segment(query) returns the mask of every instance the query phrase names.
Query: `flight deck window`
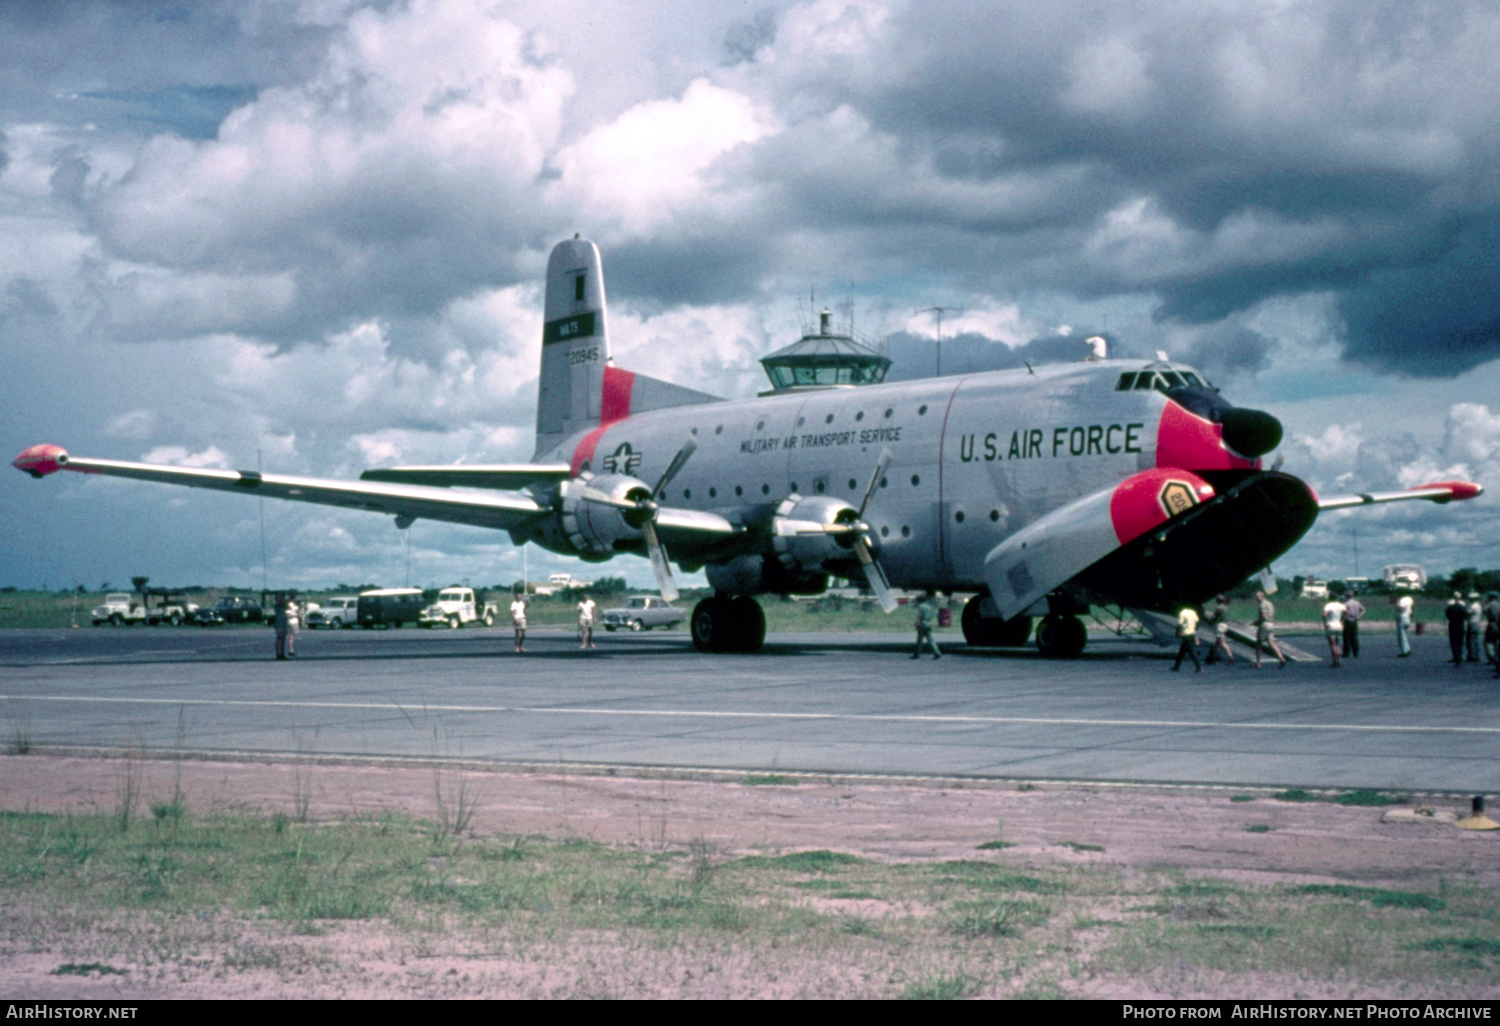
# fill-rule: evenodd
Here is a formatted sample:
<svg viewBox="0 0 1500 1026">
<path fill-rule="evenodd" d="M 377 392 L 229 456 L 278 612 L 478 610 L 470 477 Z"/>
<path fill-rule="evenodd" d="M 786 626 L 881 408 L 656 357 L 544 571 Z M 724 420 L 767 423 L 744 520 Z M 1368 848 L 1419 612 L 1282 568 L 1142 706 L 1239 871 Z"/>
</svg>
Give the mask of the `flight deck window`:
<svg viewBox="0 0 1500 1026">
<path fill-rule="evenodd" d="M 1116 391 L 1127 391 L 1131 389 L 1135 382 L 1136 376 L 1136 372 L 1126 372 L 1121 375 L 1116 387 Z"/>
<path fill-rule="evenodd" d="M 1176 387 L 1184 384 L 1180 375 L 1173 371 L 1163 371 L 1160 376 L 1166 380 L 1168 387 Z"/>
<path fill-rule="evenodd" d="M 1152 389 L 1154 375 L 1147 372 L 1142 372 L 1137 378 L 1134 388 L 1136 390 L 1148 390 Z"/>
</svg>

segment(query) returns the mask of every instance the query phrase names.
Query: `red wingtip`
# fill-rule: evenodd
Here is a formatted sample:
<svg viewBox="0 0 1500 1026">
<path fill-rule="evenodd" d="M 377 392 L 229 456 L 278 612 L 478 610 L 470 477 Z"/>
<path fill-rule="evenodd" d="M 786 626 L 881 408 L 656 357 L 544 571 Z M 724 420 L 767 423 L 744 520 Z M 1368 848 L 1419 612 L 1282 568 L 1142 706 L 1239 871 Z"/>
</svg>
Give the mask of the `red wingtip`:
<svg viewBox="0 0 1500 1026">
<path fill-rule="evenodd" d="M 13 462 L 14 467 L 35 477 L 40 478 L 60 470 L 67 464 L 68 453 L 60 446 L 48 443 L 43 443 L 25 449 Z"/>
<path fill-rule="evenodd" d="M 1434 489 L 1439 488 L 1446 489 L 1451 494 L 1448 498 L 1436 500 L 1442 502 L 1471 499 L 1481 495 L 1484 491 L 1483 486 L 1476 483 L 1461 481 L 1443 481 L 1417 486 L 1426 489 Z"/>
</svg>

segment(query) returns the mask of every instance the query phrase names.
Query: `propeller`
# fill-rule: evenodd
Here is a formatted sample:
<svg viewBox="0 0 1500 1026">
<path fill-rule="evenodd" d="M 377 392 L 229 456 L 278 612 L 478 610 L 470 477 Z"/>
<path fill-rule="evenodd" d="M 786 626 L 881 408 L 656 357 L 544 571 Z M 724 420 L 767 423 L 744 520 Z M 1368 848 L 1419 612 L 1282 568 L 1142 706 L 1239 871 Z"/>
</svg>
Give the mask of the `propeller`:
<svg viewBox="0 0 1500 1026">
<path fill-rule="evenodd" d="M 627 522 L 641 530 L 648 550 L 648 555 L 663 598 L 670 602 L 680 596 L 670 569 L 669 559 L 655 526 L 655 518 L 659 507 L 655 497 L 662 494 L 667 486 L 696 451 L 697 443 L 690 437 L 674 456 L 650 493 L 638 498 L 640 489 L 632 488 L 626 497 L 618 498 L 583 483 L 578 494 L 590 501 L 629 511 L 634 514 L 626 517 Z"/>
<path fill-rule="evenodd" d="M 821 534 L 840 536 L 853 536 L 850 544 L 859 562 L 866 580 L 885 612 L 889 613 L 897 609 L 897 602 L 892 592 L 887 576 L 874 554 L 869 542 L 871 528 L 864 520 L 864 515 L 893 457 L 891 450 L 886 447 L 882 452 L 857 511 L 850 518 L 846 509 L 833 524 L 810 521 L 783 521 L 779 529 L 797 535 Z"/>
</svg>

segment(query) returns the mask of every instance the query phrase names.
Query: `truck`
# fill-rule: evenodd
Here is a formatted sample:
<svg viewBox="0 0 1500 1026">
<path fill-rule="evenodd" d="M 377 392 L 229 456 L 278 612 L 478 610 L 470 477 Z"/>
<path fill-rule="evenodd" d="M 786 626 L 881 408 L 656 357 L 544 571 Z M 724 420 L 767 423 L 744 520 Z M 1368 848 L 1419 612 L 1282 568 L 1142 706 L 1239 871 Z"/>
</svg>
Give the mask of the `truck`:
<svg viewBox="0 0 1500 1026">
<path fill-rule="evenodd" d="M 480 623 L 487 627 L 493 626 L 499 613 L 498 603 L 486 601 L 471 588 L 454 586 L 440 590 L 436 601 L 424 608 L 418 620 L 419 625 L 428 628 L 443 626 L 455 629 L 471 624 Z"/>
<path fill-rule="evenodd" d="M 1428 575 L 1423 566 L 1414 564 L 1397 564 L 1386 566 L 1383 571 L 1383 577 L 1387 585 L 1392 589 L 1405 590 L 1419 590 L 1425 587 L 1428 581 Z"/>
<path fill-rule="evenodd" d="M 1308 577 L 1301 586 L 1299 597 L 1306 599 L 1327 599 L 1329 594 L 1327 582 L 1321 581 L 1314 577 Z"/>
<path fill-rule="evenodd" d="M 90 619 L 95 627 L 105 624 L 120 626 L 140 624 L 154 625 L 167 624 L 178 627 L 198 609 L 196 605 L 187 601 L 184 593 L 163 588 L 147 589 L 144 595 L 123 592 L 107 593 L 102 604 L 93 608 Z"/>
</svg>

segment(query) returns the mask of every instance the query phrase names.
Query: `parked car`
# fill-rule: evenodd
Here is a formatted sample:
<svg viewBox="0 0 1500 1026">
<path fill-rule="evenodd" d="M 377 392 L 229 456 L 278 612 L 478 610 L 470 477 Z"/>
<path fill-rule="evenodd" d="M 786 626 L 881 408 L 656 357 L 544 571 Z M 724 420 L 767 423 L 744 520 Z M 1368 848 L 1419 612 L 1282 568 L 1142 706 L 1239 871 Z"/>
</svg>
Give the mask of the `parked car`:
<svg viewBox="0 0 1500 1026">
<path fill-rule="evenodd" d="M 335 597 L 325 600 L 307 614 L 306 625 L 311 629 L 321 628 L 338 629 L 354 626 L 357 622 L 358 610 L 358 597 Z"/>
<path fill-rule="evenodd" d="M 672 605 L 663 598 L 651 596 L 632 596 L 625 600 L 624 606 L 604 611 L 601 621 L 606 630 L 612 632 L 621 628 L 627 628 L 634 631 L 649 630 L 655 627 L 673 628 L 686 619 L 686 611 Z"/>
<path fill-rule="evenodd" d="M 426 604 L 422 590 L 415 588 L 377 589 L 361 593 L 358 599 L 357 612 L 357 622 L 361 628 L 387 627 L 400 627 L 407 623 L 414 623 L 418 621 Z"/>
<path fill-rule="evenodd" d="M 223 596 L 211 606 L 201 607 L 193 613 L 193 622 L 201 626 L 208 626 L 241 623 L 262 623 L 266 619 L 259 603 L 254 599 L 236 596 Z"/>
</svg>

